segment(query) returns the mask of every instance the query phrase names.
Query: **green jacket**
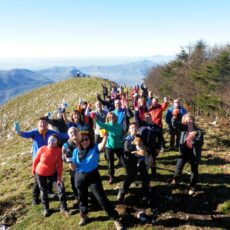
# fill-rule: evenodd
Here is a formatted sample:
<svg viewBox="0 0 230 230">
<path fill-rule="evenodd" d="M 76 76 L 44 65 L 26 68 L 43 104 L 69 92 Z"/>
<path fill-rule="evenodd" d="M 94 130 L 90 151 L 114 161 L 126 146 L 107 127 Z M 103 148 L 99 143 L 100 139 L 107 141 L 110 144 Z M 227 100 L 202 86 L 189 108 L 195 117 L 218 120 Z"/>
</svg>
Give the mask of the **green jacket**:
<svg viewBox="0 0 230 230">
<path fill-rule="evenodd" d="M 96 122 L 100 127 L 101 128 L 107 130 L 108 134 L 108 138 L 106 144 L 106 148 L 116 149 L 117 148 L 123 148 L 123 140 L 124 136 L 123 129 L 122 125 L 117 123 L 104 123 L 99 120 L 96 120 Z"/>
</svg>

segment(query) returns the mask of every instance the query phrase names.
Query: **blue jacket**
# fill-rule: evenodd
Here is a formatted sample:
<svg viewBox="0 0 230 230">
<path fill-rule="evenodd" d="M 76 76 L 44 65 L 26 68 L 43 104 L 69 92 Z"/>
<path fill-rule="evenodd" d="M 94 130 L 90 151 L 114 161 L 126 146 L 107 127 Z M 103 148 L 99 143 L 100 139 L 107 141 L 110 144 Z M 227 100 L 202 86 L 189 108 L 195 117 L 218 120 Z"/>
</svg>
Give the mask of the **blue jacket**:
<svg viewBox="0 0 230 230">
<path fill-rule="evenodd" d="M 68 138 L 69 138 L 67 133 L 60 133 L 56 131 L 52 130 L 47 130 L 47 131 L 44 137 L 39 133 L 38 129 L 34 129 L 34 130 L 23 132 L 21 132 L 20 136 L 24 138 L 31 138 L 33 139 L 32 152 L 32 159 L 34 160 L 35 157 L 38 149 L 43 146 L 48 144 L 48 139 L 50 135 L 55 134 L 62 140 L 68 140 Z"/>
<path fill-rule="evenodd" d="M 98 145 L 96 144 L 91 148 L 90 148 L 84 159 L 81 162 L 79 159 L 79 149 L 77 148 L 74 150 L 72 159 L 72 163 L 76 165 L 76 172 L 83 172 L 87 173 L 92 171 L 96 169 L 98 165 L 99 159 L 99 152 Z"/>
<path fill-rule="evenodd" d="M 171 124 L 172 112 L 174 108 L 174 106 L 173 106 L 169 108 L 166 113 L 165 118 L 166 123 L 169 125 Z M 180 110 L 179 114 L 181 115 L 181 119 L 187 112 L 182 106 L 179 106 L 179 112 Z"/>
<path fill-rule="evenodd" d="M 117 123 L 122 125 L 123 127 L 124 132 L 125 134 L 128 130 L 129 124 L 129 122 L 130 124 L 129 119 L 133 117 L 133 112 L 128 108 L 126 109 L 116 109 L 113 111 L 114 113 L 117 117 Z"/>
</svg>

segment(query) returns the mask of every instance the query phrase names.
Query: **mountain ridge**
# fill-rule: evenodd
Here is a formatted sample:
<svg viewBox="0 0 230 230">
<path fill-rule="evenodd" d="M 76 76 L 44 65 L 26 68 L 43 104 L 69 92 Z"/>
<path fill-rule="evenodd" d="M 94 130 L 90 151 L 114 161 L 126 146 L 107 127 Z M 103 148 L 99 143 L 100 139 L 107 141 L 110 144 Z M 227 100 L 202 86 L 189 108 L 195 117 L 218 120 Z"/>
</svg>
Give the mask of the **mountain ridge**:
<svg viewBox="0 0 230 230">
<path fill-rule="evenodd" d="M 123 83 L 128 85 L 132 85 L 136 84 L 142 80 L 146 75 L 149 69 L 157 64 L 153 62 L 148 60 L 142 60 L 135 62 L 126 64 L 98 66 L 98 65 L 87 66 L 79 68 L 74 66 L 56 66 L 49 68 L 37 70 L 21 69 L 17 68 L 6 71 L 0 71 L 0 84 L 1 82 L 0 91 L 1 96 L 0 100 L 0 104 L 4 103 L 15 96 L 28 91 L 35 88 L 55 82 L 78 76 L 83 77 L 90 75 L 91 76 L 96 76 Z"/>
</svg>

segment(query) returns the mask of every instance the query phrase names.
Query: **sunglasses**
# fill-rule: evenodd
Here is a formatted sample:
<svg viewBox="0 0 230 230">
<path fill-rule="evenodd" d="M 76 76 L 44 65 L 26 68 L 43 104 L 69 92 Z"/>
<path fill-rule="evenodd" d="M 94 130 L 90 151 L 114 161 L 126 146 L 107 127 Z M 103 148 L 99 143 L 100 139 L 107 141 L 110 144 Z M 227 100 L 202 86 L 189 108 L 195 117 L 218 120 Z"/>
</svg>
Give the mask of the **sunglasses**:
<svg viewBox="0 0 230 230">
<path fill-rule="evenodd" d="M 84 138 L 80 141 L 83 142 L 89 141 L 89 138 Z"/>
<path fill-rule="evenodd" d="M 55 139 L 51 138 L 50 140 L 49 138 L 49 142 L 56 143 L 57 143 L 57 139 Z"/>
</svg>

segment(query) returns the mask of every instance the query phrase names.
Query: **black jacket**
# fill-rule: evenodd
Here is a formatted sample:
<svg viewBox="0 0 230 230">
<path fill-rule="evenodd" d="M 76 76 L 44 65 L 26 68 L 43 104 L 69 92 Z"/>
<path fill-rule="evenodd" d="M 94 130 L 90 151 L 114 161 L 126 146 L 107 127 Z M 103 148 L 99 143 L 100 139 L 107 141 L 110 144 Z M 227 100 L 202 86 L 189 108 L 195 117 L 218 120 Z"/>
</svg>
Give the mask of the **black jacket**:
<svg viewBox="0 0 230 230">
<path fill-rule="evenodd" d="M 194 128 L 196 132 L 195 138 L 193 139 L 192 146 L 192 151 L 197 160 L 199 161 L 201 157 L 202 146 L 204 141 L 203 137 L 203 133 L 202 132 L 199 128 L 195 127 Z M 189 149 L 186 144 L 186 139 L 188 135 L 188 133 L 187 126 L 182 126 L 182 128 L 179 145 L 179 150 L 181 154 L 186 154 Z"/>
</svg>

